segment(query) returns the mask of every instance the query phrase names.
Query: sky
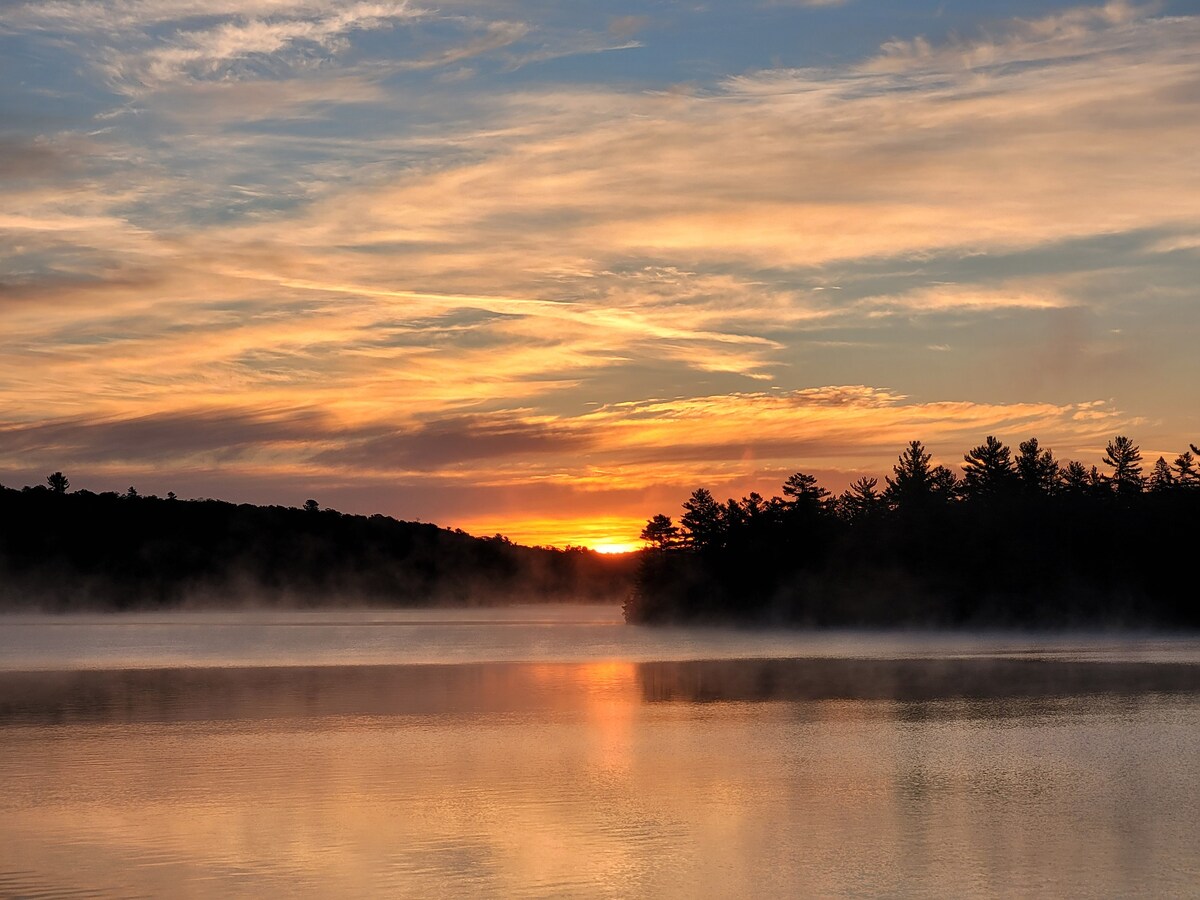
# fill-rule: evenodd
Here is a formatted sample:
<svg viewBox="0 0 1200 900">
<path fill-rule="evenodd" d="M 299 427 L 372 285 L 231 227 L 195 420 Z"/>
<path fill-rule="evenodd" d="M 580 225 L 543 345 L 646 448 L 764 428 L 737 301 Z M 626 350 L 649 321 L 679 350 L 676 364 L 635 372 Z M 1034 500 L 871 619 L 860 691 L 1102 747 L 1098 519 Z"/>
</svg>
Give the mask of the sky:
<svg viewBox="0 0 1200 900">
<path fill-rule="evenodd" d="M 1013 445 L 1035 435 L 1060 458 L 1096 463 L 1113 435 L 1132 435 L 1149 464 L 1200 439 L 1200 9 L 1193 0 L 1088 4 L 970 0 L 765 0 L 761 2 L 417 0 L 0 0 L 0 484 L 20 487 L 62 469 L 77 487 L 300 506 L 307 497 L 348 513 L 383 514 L 545 545 L 636 546 L 641 525 L 703 485 L 719 497 L 777 493 L 789 473 L 811 472 L 836 493 L 860 475 L 883 477 L 912 438 L 952 468 L 990 433 Z"/>
</svg>

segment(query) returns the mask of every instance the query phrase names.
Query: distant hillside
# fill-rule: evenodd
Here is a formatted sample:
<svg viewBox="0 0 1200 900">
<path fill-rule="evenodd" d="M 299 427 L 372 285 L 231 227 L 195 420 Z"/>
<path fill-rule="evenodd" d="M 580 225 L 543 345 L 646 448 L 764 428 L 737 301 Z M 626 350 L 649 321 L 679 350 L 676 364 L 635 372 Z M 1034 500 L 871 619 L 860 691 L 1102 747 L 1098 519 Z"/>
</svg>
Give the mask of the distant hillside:
<svg viewBox="0 0 1200 900">
<path fill-rule="evenodd" d="M 66 492 L 66 480 L 51 480 L 51 488 L 0 489 L 0 609 L 142 609 L 159 607 L 269 605 L 312 607 L 351 604 L 394 606 L 481 605 L 553 601 L 620 602 L 629 594 L 634 558 L 605 556 L 583 548 L 563 550 L 518 546 L 501 537 L 478 538 L 459 531 L 377 515 L 367 517 L 311 508 L 241 505 L 214 500 L 184 500 L 111 493 Z"/>
</svg>

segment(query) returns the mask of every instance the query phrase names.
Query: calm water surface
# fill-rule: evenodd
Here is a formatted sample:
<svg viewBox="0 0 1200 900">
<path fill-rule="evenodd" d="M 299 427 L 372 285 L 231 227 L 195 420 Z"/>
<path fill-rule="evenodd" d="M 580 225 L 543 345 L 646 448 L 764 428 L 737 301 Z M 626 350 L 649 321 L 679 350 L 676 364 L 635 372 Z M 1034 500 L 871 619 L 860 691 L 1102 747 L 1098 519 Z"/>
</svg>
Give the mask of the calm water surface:
<svg viewBox="0 0 1200 900">
<path fill-rule="evenodd" d="M 610 609 L 529 607 L 492 611 L 189 614 L 0 618 L 0 896 L 880 896 L 1200 896 L 1200 639 L 1163 636 L 856 634 L 630 628 Z"/>
</svg>

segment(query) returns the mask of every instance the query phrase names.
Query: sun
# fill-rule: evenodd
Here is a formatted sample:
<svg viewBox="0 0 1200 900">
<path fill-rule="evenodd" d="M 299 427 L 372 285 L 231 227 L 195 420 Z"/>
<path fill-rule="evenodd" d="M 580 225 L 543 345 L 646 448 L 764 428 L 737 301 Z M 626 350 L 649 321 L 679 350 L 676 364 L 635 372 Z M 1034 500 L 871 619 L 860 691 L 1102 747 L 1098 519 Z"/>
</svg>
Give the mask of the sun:
<svg viewBox="0 0 1200 900">
<path fill-rule="evenodd" d="M 591 549 L 600 554 L 619 554 L 633 552 L 641 549 L 641 543 L 622 542 L 615 540 L 601 540 L 592 544 Z"/>
</svg>

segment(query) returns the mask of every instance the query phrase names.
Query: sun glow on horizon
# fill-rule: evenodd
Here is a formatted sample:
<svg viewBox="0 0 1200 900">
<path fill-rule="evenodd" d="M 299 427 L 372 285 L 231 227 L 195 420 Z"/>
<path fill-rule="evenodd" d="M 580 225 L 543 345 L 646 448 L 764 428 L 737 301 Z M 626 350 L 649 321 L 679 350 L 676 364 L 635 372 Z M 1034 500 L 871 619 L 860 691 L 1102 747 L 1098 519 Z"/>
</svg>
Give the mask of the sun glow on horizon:
<svg viewBox="0 0 1200 900">
<path fill-rule="evenodd" d="M 467 532 L 476 535 L 502 534 L 515 543 L 530 546 L 552 547 L 562 549 L 584 547 L 601 554 L 618 554 L 637 551 L 644 545 L 637 537 L 646 520 L 640 517 L 616 515 L 608 516 L 602 515 L 576 519 L 519 519 L 504 521 L 495 519 L 466 521 L 458 523 Z"/>
<path fill-rule="evenodd" d="M 608 555 L 634 552 L 642 548 L 642 543 L 615 541 L 596 541 L 591 545 L 591 549 L 598 553 Z"/>
</svg>

